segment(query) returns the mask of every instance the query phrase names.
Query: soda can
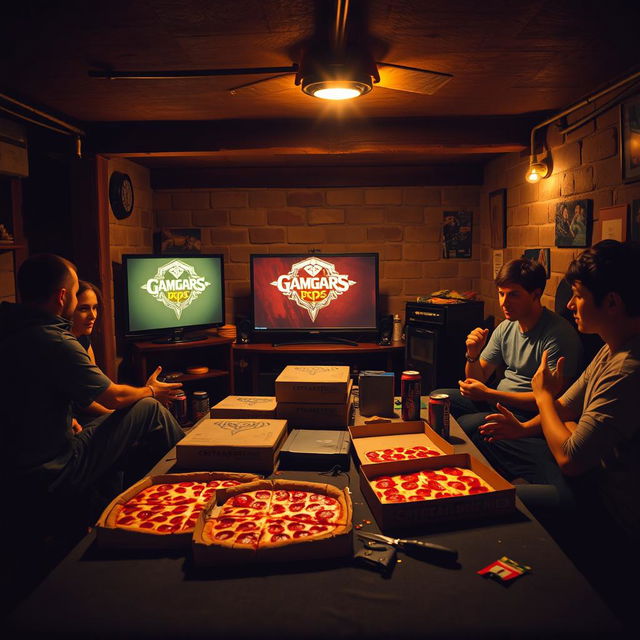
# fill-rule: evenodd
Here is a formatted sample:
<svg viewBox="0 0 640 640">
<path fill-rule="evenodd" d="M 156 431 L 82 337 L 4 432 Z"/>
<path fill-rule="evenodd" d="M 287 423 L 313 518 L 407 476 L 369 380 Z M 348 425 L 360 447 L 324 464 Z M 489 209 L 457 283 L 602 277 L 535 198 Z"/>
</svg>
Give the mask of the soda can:
<svg viewBox="0 0 640 640">
<path fill-rule="evenodd" d="M 191 409 L 192 419 L 194 423 L 205 417 L 209 417 L 210 413 L 209 394 L 205 391 L 194 391 L 191 398 Z"/>
<path fill-rule="evenodd" d="M 428 422 L 431 428 L 442 437 L 448 440 L 450 433 L 450 399 L 448 394 L 434 394 L 429 397 L 428 406 Z"/>
<path fill-rule="evenodd" d="M 403 421 L 412 421 L 420 419 L 421 400 L 421 374 L 417 371 L 403 371 L 401 377 L 401 413 Z"/>
<path fill-rule="evenodd" d="M 170 411 L 178 423 L 182 426 L 188 425 L 188 417 L 187 398 L 185 392 L 180 389 L 176 394 L 170 406 Z"/>
</svg>

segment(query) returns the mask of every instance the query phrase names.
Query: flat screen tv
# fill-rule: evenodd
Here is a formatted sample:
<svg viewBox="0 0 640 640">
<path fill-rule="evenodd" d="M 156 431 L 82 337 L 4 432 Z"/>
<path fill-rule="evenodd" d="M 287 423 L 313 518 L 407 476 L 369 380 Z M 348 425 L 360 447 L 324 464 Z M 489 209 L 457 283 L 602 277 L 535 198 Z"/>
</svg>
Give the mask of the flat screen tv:
<svg viewBox="0 0 640 640">
<path fill-rule="evenodd" d="M 221 326 L 225 323 L 223 259 L 222 254 L 200 254 L 196 255 L 174 254 L 158 255 L 123 255 L 125 298 L 125 330 L 128 337 L 150 337 L 156 334 L 156 342 L 165 343 L 201 340 L 205 335 L 184 335 L 187 331 Z"/>
<path fill-rule="evenodd" d="M 348 338 L 360 334 L 376 334 L 378 327 L 378 253 L 345 253 L 341 254 L 309 254 L 251 255 L 252 331 L 257 334 L 286 334 L 295 342 L 352 342 Z"/>
</svg>

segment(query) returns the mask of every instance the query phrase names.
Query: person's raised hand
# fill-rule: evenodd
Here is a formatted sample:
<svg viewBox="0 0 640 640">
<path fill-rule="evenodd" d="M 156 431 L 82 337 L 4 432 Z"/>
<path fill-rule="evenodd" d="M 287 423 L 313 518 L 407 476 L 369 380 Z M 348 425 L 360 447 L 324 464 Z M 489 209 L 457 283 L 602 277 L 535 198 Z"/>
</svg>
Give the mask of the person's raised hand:
<svg viewBox="0 0 640 640">
<path fill-rule="evenodd" d="M 565 361 L 565 357 L 560 357 L 557 361 L 555 370 L 552 371 L 548 365 L 548 353 L 546 349 L 543 353 L 540 364 L 532 379 L 531 384 L 534 395 L 537 399 L 546 393 L 555 398 L 561 392 L 563 385 L 563 374 Z"/>
<path fill-rule="evenodd" d="M 468 335 L 465 342 L 467 354 L 472 358 L 478 358 L 482 350 L 486 343 L 489 331 L 490 330 L 478 327 L 471 331 Z"/>
<path fill-rule="evenodd" d="M 479 401 L 487 400 L 488 394 L 488 388 L 484 383 L 472 378 L 467 378 L 463 380 L 458 381 L 460 391 L 463 396 L 472 400 Z"/>
</svg>

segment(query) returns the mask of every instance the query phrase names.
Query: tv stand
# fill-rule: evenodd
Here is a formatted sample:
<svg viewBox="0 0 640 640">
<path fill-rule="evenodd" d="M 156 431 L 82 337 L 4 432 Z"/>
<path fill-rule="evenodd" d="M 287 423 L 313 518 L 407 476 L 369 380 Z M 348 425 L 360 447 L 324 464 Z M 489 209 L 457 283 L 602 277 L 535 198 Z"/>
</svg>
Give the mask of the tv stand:
<svg viewBox="0 0 640 640">
<path fill-rule="evenodd" d="M 281 342 L 272 344 L 273 347 L 279 347 L 299 345 L 332 345 L 330 344 L 339 345 L 358 346 L 357 342 L 345 338 L 335 337 L 329 337 L 325 338 L 315 338 L 311 340 L 294 340 Z"/>
<path fill-rule="evenodd" d="M 399 393 L 400 374 L 403 368 L 404 343 L 393 343 L 389 346 L 382 346 L 375 343 L 358 343 L 354 346 L 343 342 L 332 344 L 325 341 L 320 344 L 302 340 L 298 343 L 286 342 L 277 347 L 270 343 L 233 344 L 234 359 L 242 376 L 236 379 L 245 390 L 236 392 L 258 395 L 273 395 L 273 390 L 267 389 L 271 384 L 267 379 L 273 381 L 287 364 L 318 364 L 337 363 L 351 366 L 352 373 L 367 369 L 393 371 L 396 375 L 397 393 Z"/>
<path fill-rule="evenodd" d="M 197 334 L 185 335 L 183 329 L 174 329 L 171 335 L 158 338 L 151 341 L 154 344 L 176 344 L 203 341 L 207 339 L 207 335 L 203 334 Z"/>
</svg>

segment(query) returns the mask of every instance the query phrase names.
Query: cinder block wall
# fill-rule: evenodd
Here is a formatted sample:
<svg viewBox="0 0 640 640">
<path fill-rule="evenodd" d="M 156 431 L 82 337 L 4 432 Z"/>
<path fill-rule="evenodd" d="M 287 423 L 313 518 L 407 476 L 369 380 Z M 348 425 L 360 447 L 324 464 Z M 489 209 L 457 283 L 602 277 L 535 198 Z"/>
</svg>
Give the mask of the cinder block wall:
<svg viewBox="0 0 640 640">
<path fill-rule="evenodd" d="M 548 281 L 543 299 L 544 305 L 554 310 L 556 289 L 574 255 L 583 249 L 555 247 L 555 213 L 557 203 L 569 200 L 593 199 L 593 218 L 595 222 L 602 207 L 623 204 L 631 206 L 632 200 L 640 198 L 640 182 L 626 184 L 622 182 L 619 149 L 619 107 L 616 106 L 570 133 L 561 136 L 557 125 L 551 125 L 546 131 L 546 141 L 551 151 L 553 170 L 551 176 L 534 185 L 527 183 L 525 177 L 529 162 L 528 152 L 508 154 L 489 163 L 486 168 L 481 198 L 481 208 L 485 220 L 489 219 L 489 192 L 502 188 L 507 188 L 507 245 L 504 256 L 505 261 L 521 256 L 525 248 L 551 248 L 551 277 Z M 492 267 L 492 250 L 490 246 L 490 229 L 488 223 L 482 227 L 481 274 L 480 291 L 485 302 L 485 314 L 493 313 L 499 322 L 503 317 L 497 304 Z M 576 122 L 592 112 L 593 106 L 572 113 L 568 123 Z"/>
<path fill-rule="evenodd" d="M 234 323 L 238 315 L 248 314 L 250 289 L 249 274 L 249 257 L 251 253 L 336 252 L 378 252 L 380 256 L 380 290 L 382 312 L 404 314 L 405 302 L 439 289 L 480 290 L 480 187 L 474 186 L 441 187 L 384 187 L 376 188 L 155 190 L 153 204 L 156 228 L 183 228 L 196 227 L 202 230 L 203 252 L 224 253 L 225 266 L 227 322 Z M 441 259 L 441 233 L 442 215 L 445 210 L 470 210 L 474 212 L 474 242 L 472 259 Z"/>
</svg>

